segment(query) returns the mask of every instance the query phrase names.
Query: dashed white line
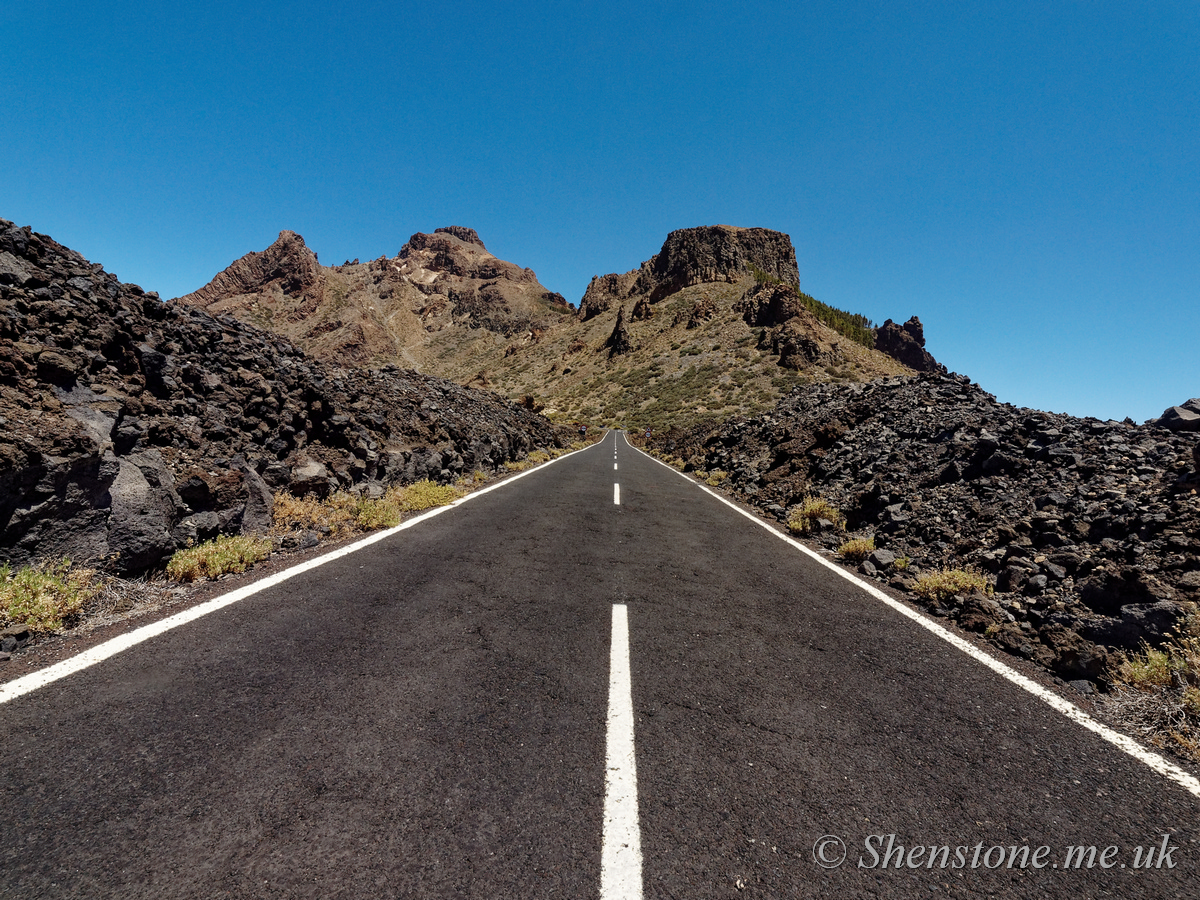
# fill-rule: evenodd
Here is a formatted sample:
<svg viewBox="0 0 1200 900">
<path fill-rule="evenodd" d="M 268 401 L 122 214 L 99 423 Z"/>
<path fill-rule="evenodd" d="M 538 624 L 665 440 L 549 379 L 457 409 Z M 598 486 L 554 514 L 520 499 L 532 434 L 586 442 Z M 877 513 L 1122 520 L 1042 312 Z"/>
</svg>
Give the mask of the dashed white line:
<svg viewBox="0 0 1200 900">
<path fill-rule="evenodd" d="M 618 483 L 614 483 L 614 497 L 613 499 L 614 505 L 620 505 L 620 489 Z"/>
<path fill-rule="evenodd" d="M 1195 796 L 1200 797 L 1200 780 L 1163 757 L 1146 749 L 1134 740 L 1108 727 L 1054 692 L 1021 674 L 1004 663 L 875 587 L 819 555 L 799 542 L 779 532 L 769 524 L 703 485 L 697 483 L 670 466 L 647 454 L 643 454 L 691 483 L 836 574 L 850 582 L 938 637 L 989 668 L 1002 677 L 1023 689 L 1070 719 L 1149 767 Z"/>
<path fill-rule="evenodd" d="M 617 470 L 618 468 L 618 463 L 616 462 L 614 462 L 614 470 Z"/>
<path fill-rule="evenodd" d="M 609 701 L 607 721 L 606 768 L 601 869 L 601 900 L 642 900 L 642 858 L 640 838 L 631 679 L 629 656 L 627 608 L 625 604 L 614 604 L 612 610 L 612 637 L 610 655 Z"/>
</svg>

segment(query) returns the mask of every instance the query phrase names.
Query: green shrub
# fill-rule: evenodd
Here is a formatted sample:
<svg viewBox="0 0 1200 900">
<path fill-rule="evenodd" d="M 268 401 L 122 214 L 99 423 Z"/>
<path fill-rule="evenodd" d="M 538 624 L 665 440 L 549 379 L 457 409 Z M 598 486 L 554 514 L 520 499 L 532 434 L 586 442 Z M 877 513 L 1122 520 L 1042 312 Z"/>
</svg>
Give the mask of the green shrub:
<svg viewBox="0 0 1200 900">
<path fill-rule="evenodd" d="M 101 587 L 94 570 L 84 568 L 72 570 L 70 559 L 65 558 L 22 568 L 14 573 L 6 562 L 0 568 L 0 624 L 21 624 L 37 632 L 48 632 L 58 630 L 91 599 L 100 591 Z"/>
<path fill-rule="evenodd" d="M 815 495 L 808 495 L 803 498 L 800 505 L 791 511 L 787 523 L 788 527 L 793 533 L 808 534 L 819 530 L 819 520 L 825 520 L 830 522 L 837 528 L 842 529 L 845 524 L 845 518 L 835 507 L 822 497 Z"/>
<path fill-rule="evenodd" d="M 721 470 L 713 470 L 708 472 L 705 480 L 708 485 L 713 486 L 719 486 L 728 476 L 726 472 Z"/>
<path fill-rule="evenodd" d="M 223 535 L 196 546 L 177 551 L 168 563 L 166 569 L 167 576 L 172 580 L 190 582 L 202 578 L 216 578 L 223 574 L 243 572 L 252 564 L 268 557 L 272 549 L 272 541 L 268 538 L 243 535 Z"/>
</svg>

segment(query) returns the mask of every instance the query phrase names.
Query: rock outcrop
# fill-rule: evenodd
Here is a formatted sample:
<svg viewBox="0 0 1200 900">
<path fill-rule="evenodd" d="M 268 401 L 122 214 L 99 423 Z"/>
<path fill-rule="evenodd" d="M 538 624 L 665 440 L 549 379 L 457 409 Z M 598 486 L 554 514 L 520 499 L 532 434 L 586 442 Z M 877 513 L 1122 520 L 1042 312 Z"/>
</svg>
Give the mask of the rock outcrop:
<svg viewBox="0 0 1200 900">
<path fill-rule="evenodd" d="M 734 283 L 747 276 L 757 276 L 766 281 L 776 281 L 798 287 L 799 278 L 795 252 L 788 235 L 762 228 L 745 228 L 717 225 L 677 230 L 670 233 L 658 254 L 643 263 L 639 269 L 622 275 L 614 274 L 593 278 L 580 303 L 580 319 L 587 320 L 630 297 L 643 297 L 652 304 L 689 286 L 714 282 Z"/>
<path fill-rule="evenodd" d="M 614 328 L 605 345 L 608 350 L 608 356 L 613 356 L 626 354 L 632 351 L 634 347 L 625 324 L 625 309 L 620 307 Z"/>
<path fill-rule="evenodd" d="M 1195 432 L 1200 431 L 1200 398 L 1193 398 L 1178 406 L 1171 407 L 1164 411 L 1161 417 L 1152 420 L 1148 423 L 1174 431 L 1185 432 Z"/>
<path fill-rule="evenodd" d="M 558 294 L 544 288 L 533 271 L 499 259 L 488 251 L 474 228 L 450 226 L 412 235 L 395 257 L 325 268 L 299 235 L 286 230 L 265 252 L 248 254 L 229 266 L 204 287 L 171 302 L 201 308 L 215 315 L 225 313 L 286 337 L 315 356 L 335 364 L 376 365 L 399 361 L 420 364 L 427 361 L 431 333 L 488 330 L 506 338 L 536 339 L 538 333 L 558 321 L 573 316 L 574 309 Z"/>
<path fill-rule="evenodd" d="M 995 595 L 960 596 L 944 604 L 929 603 L 933 613 L 985 634 L 1002 647 L 1046 666 L 1066 679 L 1101 678 L 1112 649 L 1135 650 L 1143 640 L 1157 644 L 1200 598 L 1200 445 L 1194 435 L 1158 426 L 1078 418 L 1003 405 L 963 376 L 930 374 L 865 384 L 817 385 L 796 389 L 769 414 L 690 434 L 659 434 L 658 447 L 690 460 L 690 468 L 728 472 L 728 485 L 745 499 L 782 519 L 805 494 L 820 494 L 846 513 L 849 530 L 873 537 L 880 553 L 863 563 L 860 571 L 903 591 L 913 588 L 915 576 L 944 568 L 975 567 L 995 582 Z M 819 538 L 834 550 L 846 536 L 827 532 Z M 903 570 L 894 560 L 911 560 Z"/>
<path fill-rule="evenodd" d="M 387 484 L 424 478 L 447 480 L 476 469 L 494 470 L 538 447 L 559 444 L 559 433 L 543 418 L 490 394 L 398 368 L 340 369 L 317 361 L 286 340 L 227 316 L 214 317 L 190 304 L 167 304 L 45 237 L 0 219 L 0 557 L 15 564 L 60 555 L 133 573 L 158 564 L 177 547 L 221 533 L 260 530 L 269 525 L 272 490 L 324 494 L 336 489 L 377 493 Z M 297 236 L 286 233 L 271 248 L 223 274 L 226 286 L 274 283 L 282 290 L 308 290 L 314 259 Z"/>
<path fill-rule="evenodd" d="M 875 349 L 887 354 L 916 372 L 945 372 L 945 368 L 939 364 L 925 348 L 925 339 L 922 325 L 917 316 L 913 316 L 901 326 L 889 319 L 880 327 L 875 330 Z"/>
</svg>

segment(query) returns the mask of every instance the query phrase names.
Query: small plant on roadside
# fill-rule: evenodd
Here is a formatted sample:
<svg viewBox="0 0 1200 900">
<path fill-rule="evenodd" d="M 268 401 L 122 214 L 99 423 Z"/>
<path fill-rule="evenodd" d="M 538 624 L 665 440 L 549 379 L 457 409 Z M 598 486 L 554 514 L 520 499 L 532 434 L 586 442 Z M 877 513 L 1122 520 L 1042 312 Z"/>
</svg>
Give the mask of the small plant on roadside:
<svg viewBox="0 0 1200 900">
<path fill-rule="evenodd" d="M 14 573 L 7 563 L 0 565 L 0 624 L 21 624 L 36 632 L 48 632 L 58 630 L 101 590 L 101 586 L 93 569 L 72 569 L 70 559 L 64 558 L 23 567 Z"/>
<path fill-rule="evenodd" d="M 1144 643 L 1137 653 L 1121 655 L 1108 672 L 1113 689 L 1105 702 L 1109 712 L 1118 720 L 1134 726 L 1147 735 L 1156 746 L 1175 748 L 1193 760 L 1200 761 L 1200 613 L 1192 612 L 1164 643 L 1156 648 Z"/>
<path fill-rule="evenodd" d="M 463 496 L 454 486 L 440 484 L 426 479 L 404 486 L 392 487 L 384 497 L 396 503 L 402 512 L 415 512 L 449 504 Z"/>
<path fill-rule="evenodd" d="M 839 510 L 822 497 L 815 495 L 806 495 L 800 504 L 791 510 L 787 523 L 788 528 L 794 533 L 809 534 L 820 530 L 820 522 L 823 520 L 830 523 L 839 530 L 845 527 L 845 519 Z"/>
<path fill-rule="evenodd" d="M 854 562 L 862 562 L 875 551 L 874 536 L 863 539 L 853 539 L 845 542 L 838 549 L 838 553 L 842 555 L 846 560 Z"/>
<path fill-rule="evenodd" d="M 713 470 L 708 472 L 704 482 L 711 486 L 719 486 L 728 476 L 726 472 L 721 470 Z"/>
<path fill-rule="evenodd" d="M 927 600 L 942 602 L 954 596 L 979 591 L 988 594 L 993 593 L 993 588 L 984 575 L 974 569 L 948 569 L 944 568 L 938 571 L 922 575 L 912 589 L 913 593 Z"/>
<path fill-rule="evenodd" d="M 906 556 L 896 558 L 893 563 L 893 568 L 899 571 L 904 571 L 908 569 L 911 562 L 911 558 Z"/>
<path fill-rule="evenodd" d="M 196 546 L 179 550 L 172 557 L 166 567 L 167 576 L 172 580 L 189 582 L 204 578 L 216 578 L 224 574 L 243 572 L 252 564 L 268 557 L 272 549 L 272 541 L 268 538 L 243 535 L 222 535 Z"/>
</svg>

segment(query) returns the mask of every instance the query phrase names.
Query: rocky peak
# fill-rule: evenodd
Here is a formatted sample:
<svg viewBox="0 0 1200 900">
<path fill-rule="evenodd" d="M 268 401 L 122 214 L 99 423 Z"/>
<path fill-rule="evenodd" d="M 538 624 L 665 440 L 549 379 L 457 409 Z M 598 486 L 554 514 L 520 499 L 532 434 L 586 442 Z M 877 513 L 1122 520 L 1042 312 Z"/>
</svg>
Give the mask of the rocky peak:
<svg viewBox="0 0 1200 900">
<path fill-rule="evenodd" d="M 208 284 L 196 291 L 178 299 L 180 303 L 203 308 L 226 297 L 260 292 L 276 285 L 285 295 L 294 296 L 304 293 L 318 285 L 321 270 L 316 255 L 307 247 L 301 235 L 285 229 L 265 251 L 248 253 L 221 272 Z"/>
<path fill-rule="evenodd" d="M 641 272 L 646 276 L 639 285 L 649 293 L 651 303 L 691 285 L 718 281 L 735 282 L 744 275 L 761 273 L 772 279 L 799 287 L 798 268 L 794 249 L 788 235 L 762 228 L 745 228 L 717 225 L 673 231 L 669 234 L 660 251 Z"/>
<path fill-rule="evenodd" d="M 628 297 L 645 297 L 651 304 L 693 285 L 714 282 L 733 283 L 749 275 L 798 287 L 799 279 L 795 251 L 788 235 L 767 229 L 715 225 L 673 231 L 667 237 L 658 254 L 643 263 L 639 269 L 623 275 L 611 274 L 593 279 L 580 303 L 580 319 L 587 320 Z"/>
<path fill-rule="evenodd" d="M 917 316 L 913 316 L 901 326 L 889 319 L 875 331 L 875 348 L 918 372 L 941 372 L 945 370 L 925 348 L 925 341 L 922 324 Z"/>
<path fill-rule="evenodd" d="M 399 272 L 420 283 L 432 283 L 439 275 L 484 280 L 500 280 L 531 284 L 537 281 L 534 271 L 500 260 L 486 250 L 483 243 L 473 229 L 456 226 L 436 229 L 433 234 L 415 233 L 395 257 Z"/>
<path fill-rule="evenodd" d="M 447 226 L 434 229 L 436 233 L 442 233 L 449 234 L 467 243 L 475 244 L 486 250 L 486 248 L 474 228 L 459 226 Z"/>
</svg>

